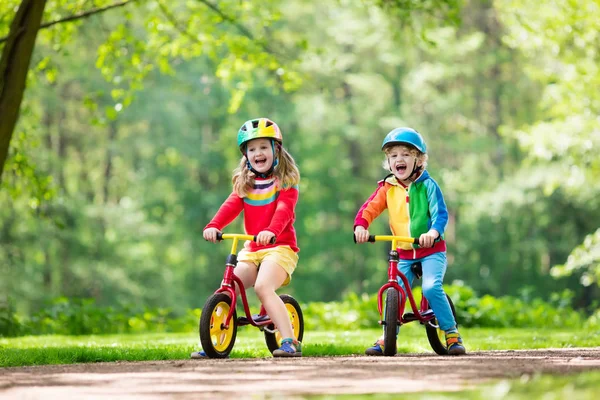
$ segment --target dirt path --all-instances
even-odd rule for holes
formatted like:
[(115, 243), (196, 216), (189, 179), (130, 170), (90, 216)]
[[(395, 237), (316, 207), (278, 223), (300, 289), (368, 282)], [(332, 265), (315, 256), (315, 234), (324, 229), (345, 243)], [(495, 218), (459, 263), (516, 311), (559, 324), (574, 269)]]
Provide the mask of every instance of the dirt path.
[(460, 390), (492, 379), (520, 377), (525, 374), (547, 373), (564, 375), (592, 369), (600, 370), (600, 348), (582, 348), (578, 349), (550, 349), (526, 351), (509, 351), (477, 352), (461, 357), (442, 357), (434, 355), (399, 355), (395, 357), (306, 357), (299, 359), (271, 359), (191, 360), (146, 362), (128, 362), (9, 368), (0, 369), (0, 399), (6, 399), (137, 399), (175, 399), (260, 398), (265, 394), (277, 398), (290, 398), (313, 394), (343, 394), (388, 393), (424, 391), (449, 391)]

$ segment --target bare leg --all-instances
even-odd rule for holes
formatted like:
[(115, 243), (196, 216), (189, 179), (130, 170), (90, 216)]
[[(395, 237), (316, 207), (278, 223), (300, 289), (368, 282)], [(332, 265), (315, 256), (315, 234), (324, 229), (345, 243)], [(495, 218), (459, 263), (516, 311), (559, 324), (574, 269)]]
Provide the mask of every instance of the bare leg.
[[(255, 282), (257, 278), (258, 270), (257, 266), (253, 263), (247, 262), (238, 262), (234, 270), (235, 275), (240, 278), (246, 290), (251, 287), (253, 287)], [(236, 292), (239, 296), (240, 290), (236, 284)]]
[(255, 290), (258, 297), (265, 308), (269, 316), (276, 326), (283, 338), (290, 338), (297, 339), (294, 335), (292, 327), (287, 310), (281, 298), (277, 295), (276, 290), (284, 283), (287, 278), (287, 272), (280, 266), (273, 262), (267, 261), (262, 263), (255, 283)]

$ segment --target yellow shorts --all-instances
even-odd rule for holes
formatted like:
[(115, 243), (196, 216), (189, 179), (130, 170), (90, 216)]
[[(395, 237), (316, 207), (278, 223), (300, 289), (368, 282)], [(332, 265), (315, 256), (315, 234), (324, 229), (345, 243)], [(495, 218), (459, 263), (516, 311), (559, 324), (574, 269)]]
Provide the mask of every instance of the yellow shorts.
[(291, 280), (291, 276), (295, 269), (298, 261), (298, 255), (288, 246), (278, 246), (276, 247), (264, 249), (253, 252), (243, 249), (238, 254), (237, 261), (246, 262), (250, 262), (256, 264), (260, 269), (260, 264), (265, 261), (273, 262), (282, 267), (286, 272), (288, 276), (282, 285), (285, 286), (289, 284)]

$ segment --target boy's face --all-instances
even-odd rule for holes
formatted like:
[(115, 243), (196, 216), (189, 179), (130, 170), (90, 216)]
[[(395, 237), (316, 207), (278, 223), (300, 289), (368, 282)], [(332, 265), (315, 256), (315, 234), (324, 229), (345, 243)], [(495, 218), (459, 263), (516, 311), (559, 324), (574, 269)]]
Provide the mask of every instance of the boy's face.
[(386, 150), (388, 165), (391, 171), (396, 178), (401, 181), (407, 181), (416, 166), (420, 166), (421, 164), (417, 157), (417, 151), (406, 146), (400, 145), (393, 146)]
[(247, 144), (246, 155), (253, 168), (260, 173), (265, 173), (270, 169), (274, 159), (273, 151), (273, 147), (270, 139), (259, 138), (251, 140)]

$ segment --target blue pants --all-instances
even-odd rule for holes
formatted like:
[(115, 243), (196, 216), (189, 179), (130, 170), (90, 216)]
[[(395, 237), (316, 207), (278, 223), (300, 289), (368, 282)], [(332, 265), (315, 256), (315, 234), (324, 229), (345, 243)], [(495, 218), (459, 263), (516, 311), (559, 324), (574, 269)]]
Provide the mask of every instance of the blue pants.
[[(422, 277), (422, 291), (437, 319), (440, 329), (446, 331), (456, 326), (456, 322), (452, 313), (451, 308), (443, 288), (443, 280), (447, 266), (446, 252), (438, 252), (422, 258), (413, 260), (399, 260), (398, 266), (398, 270), (406, 276), (409, 283), (412, 287), (415, 276), (410, 267), (417, 262), (421, 262), (423, 274)], [(404, 287), (402, 280), (398, 279), (400, 286)]]

